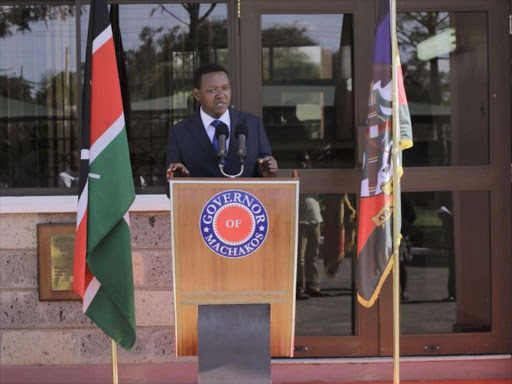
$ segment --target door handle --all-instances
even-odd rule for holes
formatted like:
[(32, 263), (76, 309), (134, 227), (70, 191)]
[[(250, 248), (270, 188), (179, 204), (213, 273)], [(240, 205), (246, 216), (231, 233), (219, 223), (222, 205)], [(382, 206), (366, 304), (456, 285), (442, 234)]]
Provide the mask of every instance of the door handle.
[(437, 345), (425, 345), (424, 347), (425, 351), (428, 351), (435, 352), (440, 350), (440, 347)]
[(301, 345), (298, 345), (294, 346), (294, 351), (301, 352), (308, 351), (309, 348), (307, 346)]

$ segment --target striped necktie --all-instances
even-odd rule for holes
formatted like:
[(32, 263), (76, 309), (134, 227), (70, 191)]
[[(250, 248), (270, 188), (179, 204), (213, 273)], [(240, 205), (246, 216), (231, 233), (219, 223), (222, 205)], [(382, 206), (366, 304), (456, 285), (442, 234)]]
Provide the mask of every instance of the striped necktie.
[[(214, 146), (215, 152), (216, 154), (218, 151), (219, 143), (214, 131), (214, 134), (212, 142), (213, 146)], [(213, 126), (216, 129), (221, 123), (221, 121), (219, 120), (215, 120), (209, 125)]]

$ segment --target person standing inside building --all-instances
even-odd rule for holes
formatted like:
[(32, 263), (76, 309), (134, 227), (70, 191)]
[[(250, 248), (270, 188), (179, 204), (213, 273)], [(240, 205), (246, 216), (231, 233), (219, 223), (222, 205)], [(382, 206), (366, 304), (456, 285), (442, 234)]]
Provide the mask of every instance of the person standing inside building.
[[(298, 250), (297, 277), (296, 300), (305, 300), (311, 297), (322, 297), (330, 295), (320, 292), (319, 277), (319, 272), (316, 263), (318, 258), (321, 233), (321, 225), (323, 221), (320, 205), (315, 195), (301, 195), (299, 202), (299, 239)], [(308, 152), (303, 152), (299, 157), (299, 162), (303, 168), (311, 168), (311, 160)]]
[(225, 68), (216, 64), (207, 64), (197, 69), (194, 74), (192, 94), (201, 106), (194, 115), (186, 118), (170, 128), (168, 133), (167, 150), (167, 180), (173, 174), (177, 177), (223, 177), (218, 165), (217, 155), (214, 145), (216, 127), (222, 123), (227, 125), (229, 132), (226, 142), (227, 156), (224, 166), (225, 173), (236, 174), (240, 172), (240, 163), (237, 157), (238, 141), (236, 134), (236, 128), (240, 125), (247, 126), (246, 155), (242, 177), (276, 177), (278, 169), (277, 163), (271, 153), (271, 149), (261, 120), (256, 116), (229, 107), (231, 100), (231, 89), (229, 76)]

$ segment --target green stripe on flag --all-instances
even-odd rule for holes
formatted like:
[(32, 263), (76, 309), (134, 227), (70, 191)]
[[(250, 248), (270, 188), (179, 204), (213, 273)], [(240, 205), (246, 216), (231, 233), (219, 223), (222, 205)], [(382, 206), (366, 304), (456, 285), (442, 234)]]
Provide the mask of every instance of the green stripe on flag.
[(130, 227), (123, 217), (128, 211), (135, 198), (135, 193), (133, 184), (126, 132), (124, 128), (103, 150), (94, 160), (89, 169), (91, 176), (89, 180), (88, 235), (87, 265), (101, 286), (88, 308), (86, 313), (103, 331), (124, 348), (130, 349), (135, 342), (135, 319), (134, 294), (131, 250)]
[(94, 160), (89, 169), (90, 174), (98, 175), (99, 179), (92, 177), (89, 178), (88, 232), (88, 250), (93, 249), (96, 245), (127, 212), (135, 199), (135, 194), (132, 177), (131, 167), (126, 134), (125, 128), (113, 139)]
[(126, 349), (130, 349), (135, 344), (135, 318), (133, 276), (131, 258), (125, 256), (131, 252), (130, 239), (130, 230), (128, 224), (122, 219), (98, 245), (88, 257), (88, 265), (95, 277), (101, 283), (101, 287), (89, 306), (86, 313), (106, 334)]

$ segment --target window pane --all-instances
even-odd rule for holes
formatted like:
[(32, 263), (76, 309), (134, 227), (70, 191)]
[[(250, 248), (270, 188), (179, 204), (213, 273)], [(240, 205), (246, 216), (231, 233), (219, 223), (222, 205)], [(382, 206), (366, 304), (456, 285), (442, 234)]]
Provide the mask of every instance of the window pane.
[(356, 299), (354, 293), (355, 251), (356, 233), (356, 196), (349, 194), (301, 194), (299, 202), (299, 245), (297, 275), (296, 336), (339, 336), (356, 334)]
[(75, 8), (71, 6), (33, 5), (29, 6), (0, 6), (0, 184), (0, 188), (53, 187), (74, 187), (76, 183), (78, 155), (77, 101), (76, 70)]
[(400, 275), (402, 288), (401, 323), (402, 332), (406, 334), (431, 333), (485, 332), (491, 330), (490, 235), (490, 200), (488, 191), (469, 191), (465, 192), (436, 192), (406, 193), (402, 194), (402, 233), (404, 237), (402, 246)]
[[(75, 8), (70, 6), (6, 6), (0, 7), (0, 84), (0, 187), (5, 188), (36, 187), (70, 187), (69, 192), (76, 192), (78, 156), (78, 145), (76, 67)], [(228, 67), (227, 36), (227, 4), (168, 4), (120, 5), (112, 25), (115, 35), (119, 26), (124, 50), (121, 59), (120, 78), (125, 100), (125, 112), (135, 185), (141, 187), (165, 184), (165, 147), (168, 127), (194, 112), (196, 105), (191, 95), (193, 70), (202, 64), (213, 61)], [(81, 10), (81, 66), (85, 66), (85, 53), (90, 6), (84, 5)]]
[(126, 86), (126, 92), (129, 96), (129, 110), (125, 111), (135, 185), (140, 187), (165, 185), (165, 152), (168, 128), (182, 119), (194, 113), (197, 106), (191, 94), (193, 73), (198, 66), (210, 62), (215, 62), (228, 67), (227, 24), (227, 4), (188, 3), (186, 4), (159, 4), (119, 5), (119, 22), (123, 43), (126, 77), (122, 80)]
[(410, 12), (398, 14), (397, 24), (400, 54), (402, 61), (404, 76), (404, 81), (410, 108), (415, 143), (413, 148), (404, 152), (404, 165), (409, 166), (441, 166), (482, 165), (489, 164), (489, 107), (487, 13), (483, 12)]
[(275, 156), (281, 168), (294, 168), (299, 165), (300, 157), (306, 155), (310, 157), (312, 168), (354, 168), (354, 134), (352, 76), (352, 57), (353, 45), (352, 16), (343, 14), (281, 15), (262, 15), (262, 53), (263, 71), (262, 75), (263, 113), (263, 121)]

